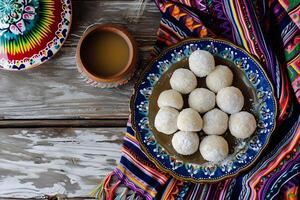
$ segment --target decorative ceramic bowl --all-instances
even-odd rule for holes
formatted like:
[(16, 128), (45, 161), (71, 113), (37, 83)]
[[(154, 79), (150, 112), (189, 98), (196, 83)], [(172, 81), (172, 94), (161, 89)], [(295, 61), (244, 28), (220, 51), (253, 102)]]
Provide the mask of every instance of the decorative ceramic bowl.
[(50, 59), (58, 51), (65, 41), (70, 29), (72, 12), (71, 4), (71, 0), (0, 0), (0, 68), (7, 70), (22, 70), (31, 68), (39, 65)]
[[(206, 38), (204, 39), (190, 39), (182, 42), (175, 46), (170, 48), (164, 52), (148, 66), (144, 73), (138, 81), (131, 102), (131, 107), (133, 127), (139, 142), (143, 150), (146, 154), (156, 165), (161, 170), (170, 174), (178, 179), (185, 181), (200, 182), (214, 182), (236, 175), (240, 172), (250, 167), (258, 158), (268, 143), (270, 137), (275, 127), (277, 110), (276, 102), (272, 85), (266, 74), (259, 63), (250, 55), (242, 49), (226, 41), (215, 39)], [(230, 155), (224, 160), (217, 163), (208, 162), (204, 160), (199, 151), (191, 156), (183, 156), (176, 153), (171, 144), (171, 136), (160, 133), (154, 128), (154, 118), (159, 109), (157, 105), (157, 101), (158, 97), (161, 92), (170, 88), (169, 80), (174, 70), (178, 68), (188, 68), (188, 58), (191, 53), (197, 49), (201, 49), (211, 52), (214, 56), (217, 64), (224, 64), (230, 67), (234, 74), (234, 80), (233, 85), (241, 89), (245, 97), (245, 105), (243, 109), (254, 114), (258, 123), (257, 131), (249, 138), (244, 140), (235, 138), (227, 131), (224, 136), (228, 142), (230, 147)], [(198, 80), (198, 87), (206, 87), (204, 78)], [(188, 102), (185, 98), (185, 106)], [(200, 139), (205, 136), (202, 134)]]
[[(134, 39), (128, 31), (118, 26), (110, 24), (97, 24), (88, 28), (83, 35), (79, 41), (76, 52), (76, 58), (78, 71), (81, 73), (83, 79), (89, 84), (95, 87), (102, 88), (111, 88), (119, 86), (127, 83), (132, 77), (134, 73), (135, 68), (137, 61), (137, 45)], [(100, 34), (103, 32), (107, 32), (111, 33), (116, 34), (122, 38), (126, 43), (128, 47), (128, 62), (124, 66), (121, 71), (113, 75), (109, 76), (101, 76), (95, 73), (90, 70), (90, 66), (86, 66), (86, 65), (83, 61), (82, 55), (82, 51), (87, 51), (82, 48), (85, 39), (90, 35), (95, 33)]]

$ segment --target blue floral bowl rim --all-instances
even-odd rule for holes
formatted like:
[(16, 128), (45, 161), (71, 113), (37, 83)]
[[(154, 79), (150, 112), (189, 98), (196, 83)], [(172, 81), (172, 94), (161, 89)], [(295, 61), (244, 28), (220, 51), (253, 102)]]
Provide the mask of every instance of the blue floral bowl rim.
[[(145, 69), (143, 69), (138, 79), (135, 81), (133, 93), (130, 100), (131, 125), (139, 143), (142, 150), (150, 161), (154, 163), (156, 167), (164, 173), (168, 174), (180, 181), (196, 183), (215, 183), (236, 176), (250, 168), (257, 162), (267, 147), (270, 141), (271, 136), (276, 128), (277, 124), (276, 125), (277, 120), (278, 110), (277, 100), (274, 94), (275, 92), (273, 84), (265, 70), (261, 65), (260, 61), (241, 47), (236, 45), (231, 42), (227, 40), (222, 38), (217, 38), (205, 37), (203, 38), (188, 38), (181, 41), (174, 45), (170, 46), (165, 49), (156, 57), (149, 62)], [(163, 57), (164, 55), (168, 53), (173, 49), (181, 46), (188, 42), (202, 42), (205, 41), (209, 41), (222, 42), (241, 51), (242, 52), (253, 60), (264, 74), (266, 79), (270, 83), (272, 98), (274, 101), (274, 125), (266, 141), (254, 160), (253, 160), (246, 166), (242, 168), (238, 171), (232, 174), (227, 175), (219, 178), (213, 179), (202, 179), (184, 178), (178, 175), (171, 170), (167, 168), (153, 157), (148, 151), (147, 147), (144, 146), (142, 141), (141, 134), (135, 125), (135, 100), (138, 93), (138, 89), (140, 85), (143, 81), (146, 74), (150, 71), (153, 66), (153, 64)]]

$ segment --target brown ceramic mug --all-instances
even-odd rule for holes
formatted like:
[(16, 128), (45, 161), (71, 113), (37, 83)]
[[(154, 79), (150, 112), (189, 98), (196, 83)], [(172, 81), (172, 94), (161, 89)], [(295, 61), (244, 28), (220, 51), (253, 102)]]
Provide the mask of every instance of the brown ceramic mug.
[[(80, 73), (85, 77), (86, 81), (96, 87), (106, 88), (109, 87), (115, 87), (127, 83), (132, 76), (134, 72), (135, 66), (137, 62), (137, 47), (136, 43), (130, 33), (126, 30), (120, 27), (114, 25), (108, 24), (94, 25), (87, 29), (79, 41), (76, 52), (76, 56), (77, 66)], [(104, 76), (98, 73), (94, 73), (90, 66), (88, 66), (84, 61), (83, 55), (83, 51), (86, 51), (82, 47), (88, 37), (92, 34), (100, 34), (104, 32), (116, 34), (122, 38), (126, 43), (128, 47), (128, 60), (126, 64), (124, 64), (117, 73), (108, 76)]]

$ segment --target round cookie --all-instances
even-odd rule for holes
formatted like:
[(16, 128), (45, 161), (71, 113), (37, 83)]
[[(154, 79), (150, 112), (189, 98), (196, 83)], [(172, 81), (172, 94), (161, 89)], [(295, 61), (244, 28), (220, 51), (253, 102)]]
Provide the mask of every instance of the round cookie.
[(201, 141), (200, 146), (200, 152), (204, 159), (211, 162), (217, 162), (222, 160), (228, 156), (229, 150), (228, 144), (226, 140), (223, 137), (215, 135), (210, 135), (208, 136), (207, 136)]
[(158, 100), (157, 101), (158, 105), (160, 108), (165, 107), (170, 107), (174, 108), (178, 110), (181, 110), (184, 104), (183, 99), (181, 94), (175, 90), (170, 89), (170, 90), (163, 91), (159, 96)]
[(201, 117), (199, 113), (193, 109), (192, 108), (188, 108), (183, 110), (179, 113), (179, 115), (177, 119), (177, 126), (179, 130), (183, 131), (196, 132), (201, 130), (202, 128), (203, 122)]
[(197, 133), (193, 132), (191, 132), (179, 131), (173, 135), (172, 142), (173, 147), (177, 153), (181, 154), (182, 155), (191, 155), (197, 151), (199, 146), (199, 137)]
[(221, 135), (225, 133), (228, 128), (228, 115), (222, 111), (217, 108), (214, 109), (206, 113), (203, 117), (203, 130), (206, 134), (211, 135)]
[(238, 88), (231, 86), (232, 87), (227, 87), (220, 90), (217, 95), (216, 99), (218, 107), (225, 112), (229, 114), (240, 112), (244, 105), (244, 97), (242, 93)]
[(189, 96), (188, 101), (190, 107), (201, 113), (204, 113), (214, 108), (215, 106), (216, 101), (215, 98), (216, 98), (214, 93), (209, 90), (205, 88), (198, 88), (194, 90), (193, 90)]
[(190, 70), (182, 68), (178, 68), (180, 69), (175, 70), (172, 75), (170, 81), (171, 88), (183, 94), (187, 94), (197, 87), (197, 79), (195, 75)]
[(229, 128), (232, 135), (237, 138), (244, 139), (250, 137), (255, 131), (257, 127), (257, 124), (254, 116), (250, 113), (243, 111), (242, 112), (236, 113), (231, 115), (229, 121)]
[(190, 55), (189, 60), (189, 66), (191, 70), (192, 71), (193, 71), (196, 76), (200, 77), (204, 77), (206, 76), (215, 69), (215, 61), (213, 56), (210, 52), (202, 50), (196, 50)]
[(179, 113), (176, 109), (169, 107), (162, 107), (158, 112), (155, 118), (155, 120), (154, 125), (157, 130), (162, 133), (167, 134), (169, 135), (174, 133), (178, 130), (177, 125), (177, 120)]
[(216, 93), (222, 89), (226, 87), (228, 87), (232, 85), (233, 79), (233, 74), (231, 70), (227, 66), (223, 65), (218, 65), (214, 71), (209, 74), (206, 78), (206, 84), (208, 88), (212, 91)]

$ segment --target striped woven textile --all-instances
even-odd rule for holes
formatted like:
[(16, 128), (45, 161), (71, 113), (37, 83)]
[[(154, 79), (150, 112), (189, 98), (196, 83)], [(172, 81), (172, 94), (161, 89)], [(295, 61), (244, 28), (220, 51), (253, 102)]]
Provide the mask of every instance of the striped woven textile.
[[(187, 182), (182, 182), (158, 170), (142, 151), (129, 120), (122, 150), (123, 154), (119, 165), (104, 181), (99, 187), (94, 194), (103, 199), (124, 199), (130, 193), (129, 199), (163, 199), (170, 200), (201, 199), (205, 200), (224, 199), (287, 199), (291, 200), (300, 199), (300, 105), (300, 20), (299, 16), (300, 10), (300, 0), (155, 0), (162, 17), (157, 35), (157, 43), (154, 53), (157, 54), (166, 47), (174, 44), (188, 37), (220, 37), (229, 40), (245, 49), (260, 61), (271, 78), (275, 89), (279, 105), (278, 126), (272, 137), (269, 145), (259, 161), (253, 168), (234, 178), (230, 178), (213, 184), (195, 184)], [(115, 191), (120, 184), (127, 185), (126, 190), (116, 198)], [(111, 183), (112, 177), (117, 177), (117, 181)]]

